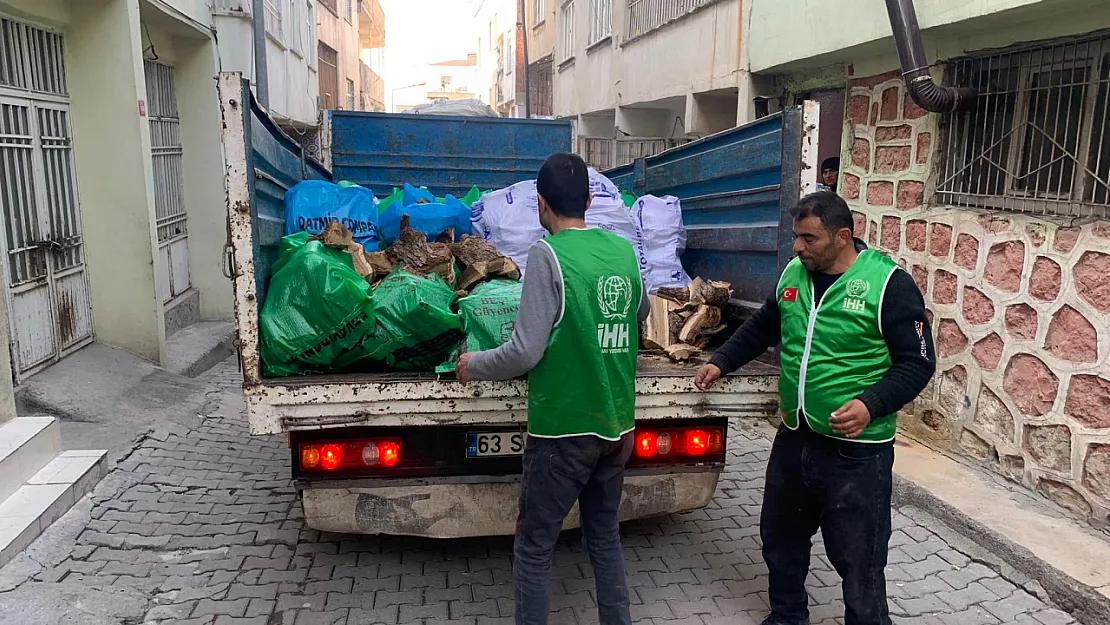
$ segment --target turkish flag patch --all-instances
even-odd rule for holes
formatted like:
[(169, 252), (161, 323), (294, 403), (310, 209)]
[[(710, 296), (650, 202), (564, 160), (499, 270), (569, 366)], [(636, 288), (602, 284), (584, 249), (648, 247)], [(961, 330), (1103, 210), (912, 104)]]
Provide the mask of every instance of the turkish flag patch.
[(782, 297), (782, 301), (789, 302), (797, 302), (798, 288), (787, 288), (783, 290)]

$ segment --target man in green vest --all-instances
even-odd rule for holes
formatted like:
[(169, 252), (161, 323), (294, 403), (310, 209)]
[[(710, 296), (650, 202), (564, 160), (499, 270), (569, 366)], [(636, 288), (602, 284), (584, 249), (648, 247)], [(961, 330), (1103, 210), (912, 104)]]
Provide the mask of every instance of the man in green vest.
[(774, 293), (697, 374), (695, 384), (703, 390), (781, 342), (780, 404), (782, 421), (769, 458), (760, 526), (765, 561), (768, 568), (771, 612), (763, 625), (808, 625), (809, 619), (806, 586), (812, 537), (820, 528), (830, 561), (842, 578), (846, 625), (890, 625), (884, 572), (891, 529), (890, 509), (897, 412), (921, 393), (935, 372), (935, 354), (922, 294), (910, 276), (891, 260), (853, 237), (853, 218), (845, 201), (827, 190), (804, 197), (793, 210), (794, 251), (797, 256), (787, 266)]
[(595, 573), (599, 621), (608, 625), (631, 624), (628, 592), (617, 517), (623, 488), (624, 467), (633, 450), (636, 369), (640, 323), (650, 312), (633, 246), (624, 239), (603, 230), (586, 228), (585, 215), (591, 201), (587, 166), (577, 154), (555, 154), (545, 161), (537, 180), (539, 222), (551, 235), (530, 248), (517, 321), (510, 342), (495, 350), (461, 356), (457, 370), (458, 381), (513, 379), (528, 373), (528, 440), (524, 451), (518, 522), (514, 550), (515, 615), (517, 624), (547, 624), (549, 609), (548, 587), (553, 553), (564, 521), (576, 500), (579, 504), (582, 529)]

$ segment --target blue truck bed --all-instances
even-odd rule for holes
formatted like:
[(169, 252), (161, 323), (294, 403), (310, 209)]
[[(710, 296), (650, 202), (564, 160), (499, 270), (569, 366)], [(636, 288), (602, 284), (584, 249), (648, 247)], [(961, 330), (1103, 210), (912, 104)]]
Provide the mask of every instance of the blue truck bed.
[[(262, 306), (285, 223), (284, 193), (303, 179), (346, 180), (368, 187), (380, 198), (407, 182), (426, 186), (437, 195), (451, 193), (462, 197), (473, 184), (484, 190), (504, 187), (534, 176), (549, 153), (571, 150), (571, 122), (384, 114), (330, 111), (331, 171), (309, 156), (301, 146), (284, 134), (255, 102), (247, 82), (242, 81), (239, 104), (224, 104), (243, 120), (242, 172), (229, 172), (229, 179), (244, 180), (243, 189), (229, 188), (229, 215), (235, 232), (242, 231), (241, 218), (249, 217), (253, 294), (237, 287), (237, 311), (255, 316)], [(681, 199), (688, 240), (683, 262), (691, 275), (731, 282), (738, 304), (754, 305), (771, 290), (792, 252), (788, 210), (803, 193), (816, 187), (816, 167), (806, 160), (816, 149), (814, 114), (798, 107), (605, 172), (620, 188), (641, 194), (674, 195)], [(240, 319), (241, 339), (244, 327), (257, 328), (257, 318), (247, 325)], [(235, 262), (240, 267), (248, 258), (236, 254)]]

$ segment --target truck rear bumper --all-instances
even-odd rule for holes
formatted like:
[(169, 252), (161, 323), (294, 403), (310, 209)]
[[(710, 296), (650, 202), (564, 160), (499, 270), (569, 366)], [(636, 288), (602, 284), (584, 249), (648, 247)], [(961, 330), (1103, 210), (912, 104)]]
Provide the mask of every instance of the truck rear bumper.
[[(302, 491), (305, 519), (308, 526), (318, 530), (339, 533), (405, 535), (435, 538), (455, 538), (514, 534), (518, 508), (519, 480), (487, 483), (451, 483), (409, 486), (307, 488)], [(650, 475), (626, 475), (620, 513), (621, 521), (646, 518), (697, 509), (707, 505), (715, 493), (720, 473), (719, 467), (701, 471)], [(576, 528), (580, 524), (577, 504), (564, 522), (564, 529)]]

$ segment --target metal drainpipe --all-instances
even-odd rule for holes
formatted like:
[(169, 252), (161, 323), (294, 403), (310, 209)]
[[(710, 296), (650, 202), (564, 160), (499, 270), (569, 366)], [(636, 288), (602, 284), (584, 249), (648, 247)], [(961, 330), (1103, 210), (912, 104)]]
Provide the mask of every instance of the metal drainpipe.
[(269, 89), (266, 36), (265, 29), (265, 13), (264, 0), (253, 0), (252, 5), (253, 40), (256, 98), (259, 104), (265, 109), (269, 110)]
[(913, 100), (924, 109), (931, 112), (949, 112), (970, 110), (975, 107), (978, 94), (975, 89), (962, 87), (950, 87), (938, 85), (933, 81), (924, 49), (913, 0), (886, 0), (890, 23), (896, 44), (902, 72), (908, 93)]

